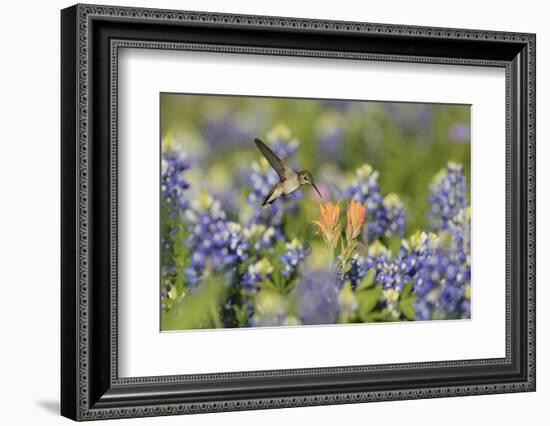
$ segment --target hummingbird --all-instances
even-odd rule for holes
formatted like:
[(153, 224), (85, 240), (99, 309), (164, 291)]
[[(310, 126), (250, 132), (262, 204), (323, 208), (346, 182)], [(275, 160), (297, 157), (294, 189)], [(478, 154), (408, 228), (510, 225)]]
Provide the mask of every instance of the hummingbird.
[(289, 167), (284, 160), (279, 157), (264, 143), (257, 138), (253, 140), (260, 151), (267, 160), (271, 166), (277, 173), (280, 181), (273, 186), (262, 204), (262, 206), (270, 205), (278, 198), (284, 195), (288, 195), (303, 185), (310, 184), (317, 192), (322, 199), (322, 196), (315, 184), (313, 178), (312, 174), (309, 170), (304, 170), (296, 172)]

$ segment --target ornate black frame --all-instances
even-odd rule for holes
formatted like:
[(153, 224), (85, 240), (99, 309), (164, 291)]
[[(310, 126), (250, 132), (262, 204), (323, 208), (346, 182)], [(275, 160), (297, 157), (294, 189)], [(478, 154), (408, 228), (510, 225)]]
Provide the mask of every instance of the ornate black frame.
[[(535, 35), (527, 34), (284, 18), (83, 5), (77, 5), (61, 11), (62, 43), (62, 108), (61, 129), (62, 190), (61, 377), (61, 413), (71, 419), (80, 420), (283, 407), (510, 392), (535, 391)], [(372, 60), (479, 65), (506, 68), (507, 139), (506, 168), (506, 287), (506, 358), (406, 364), (337, 367), (181, 376), (118, 378), (117, 362), (117, 56), (120, 47), (194, 50)]]

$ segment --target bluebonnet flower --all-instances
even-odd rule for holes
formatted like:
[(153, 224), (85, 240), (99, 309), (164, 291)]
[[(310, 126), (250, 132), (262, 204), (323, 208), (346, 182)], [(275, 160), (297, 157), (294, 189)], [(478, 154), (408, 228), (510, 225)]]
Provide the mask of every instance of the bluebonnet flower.
[(423, 234), (412, 236), (409, 253), (417, 257), (419, 266), (413, 277), (414, 292), (417, 296), (416, 307), (416, 319), (421, 320), (451, 318), (469, 318), (470, 314), (469, 290), (470, 284), (470, 249), (469, 245), (470, 225), (470, 217), (469, 208), (460, 211), (447, 225), (448, 231), (442, 231), (437, 238), (432, 233), (427, 237)]
[(224, 317), (227, 323), (235, 325), (235, 318), (234, 320), (235, 309), (240, 310), (243, 306), (246, 310), (246, 323), (242, 324), (243, 318), (241, 318), (241, 326), (246, 325), (258, 325), (258, 318), (253, 318), (254, 308), (254, 295), (261, 286), (262, 279), (270, 279), (273, 271), (273, 268), (268, 258), (262, 257), (262, 251), (272, 249), (277, 237), (275, 229), (261, 224), (253, 224), (243, 228), (241, 234), (242, 240), (250, 250), (251, 257), (248, 260), (250, 263), (242, 273), (235, 276), (232, 293), (224, 306)]
[(382, 235), (388, 239), (390, 239), (395, 236), (405, 237), (406, 218), (404, 205), (398, 196), (394, 193), (390, 193), (383, 199), (382, 206), (374, 211), (375, 222), (374, 223), (375, 229), (370, 232), (375, 232)]
[(376, 272), (375, 281), (382, 285), (383, 289), (394, 289), (400, 292), (407, 281), (410, 277), (411, 269), (411, 265), (399, 256), (392, 258), (391, 252), (379, 241), (375, 241), (368, 249), (365, 258), (365, 266), (367, 270), (374, 268)]
[(188, 182), (183, 178), (183, 172), (190, 167), (185, 158), (185, 154), (181, 151), (169, 149), (163, 152), (161, 158), (161, 200), (162, 208), (164, 213), (162, 225), (161, 239), (162, 271), (161, 269), (162, 281), (162, 293), (163, 297), (168, 297), (170, 293), (174, 288), (177, 273), (174, 256), (174, 241), (180, 230), (180, 225), (177, 219), (181, 215), (188, 204), (185, 192), (189, 186)]
[(298, 239), (294, 239), (290, 242), (286, 243), (285, 250), (286, 248), (285, 254), (282, 256), (280, 258), (284, 266), (281, 272), (283, 276), (292, 276), (297, 270), (299, 265), (305, 257), (306, 253), (305, 249), (302, 243)]
[(226, 260), (224, 261), (228, 264), (234, 262), (241, 262), (247, 259), (249, 255), (248, 252), (250, 245), (245, 239), (243, 233), (241, 225), (234, 222), (227, 222), (225, 231), (222, 235), (222, 240), (227, 248)]
[(226, 111), (225, 113), (211, 114), (207, 116), (206, 120), (201, 123), (201, 130), (204, 137), (213, 148), (223, 148), (224, 144), (239, 145), (245, 145), (251, 142), (255, 133), (255, 129), (249, 124), (234, 114)]
[(163, 136), (161, 145), (162, 145), (163, 156), (167, 153), (174, 152), (184, 153), (184, 160), (190, 165), (199, 164), (207, 159), (210, 150), (206, 142), (199, 131), (193, 128), (183, 127), (185, 128), (168, 130)]
[(430, 278), (430, 273), (426, 268), (427, 263), (432, 258), (435, 234), (417, 233), (411, 237), (411, 243), (403, 240), (398, 253), (392, 257), (391, 252), (381, 243), (377, 241), (369, 246), (365, 260), (365, 268), (369, 270), (374, 267), (375, 273), (375, 281), (382, 285), (382, 302), (394, 318), (399, 318), (398, 301), (405, 285), (410, 281), (413, 286), (413, 291), (419, 295), (418, 312), (422, 309), (420, 298), (433, 289), (433, 284)]
[(196, 286), (200, 279), (205, 268), (209, 266), (218, 271), (227, 268), (235, 267), (235, 263), (244, 261), (248, 256), (249, 245), (243, 238), (240, 225), (230, 222), (226, 222), (226, 214), (221, 208), (219, 201), (206, 192), (202, 192), (197, 199), (192, 202), (190, 207), (185, 212), (185, 219), (189, 234), (185, 242), (191, 251), (190, 264), (183, 270), (188, 284), (192, 287)]
[(344, 197), (356, 200), (366, 205), (367, 218), (365, 227), (368, 241), (374, 239), (383, 232), (380, 224), (374, 218), (375, 212), (381, 208), (383, 198), (381, 194), (378, 182), (379, 173), (369, 165), (365, 164), (356, 170), (356, 178), (344, 191)]
[(185, 154), (181, 151), (171, 149), (162, 153), (161, 162), (161, 199), (168, 207), (171, 217), (175, 217), (187, 207), (187, 200), (183, 192), (189, 187), (189, 183), (183, 178), (183, 172), (190, 167), (185, 158)]
[(448, 132), (448, 136), (450, 140), (454, 142), (461, 143), (468, 142), (470, 138), (470, 124), (463, 122), (458, 122), (451, 127)]
[(388, 239), (394, 236), (404, 236), (406, 223), (405, 209), (403, 204), (396, 194), (389, 194), (383, 199), (378, 182), (378, 172), (373, 169), (370, 165), (365, 164), (356, 170), (356, 178), (344, 191), (344, 196), (360, 202), (366, 205), (366, 212), (367, 216), (365, 229), (367, 240), (372, 241), (382, 237)]
[(308, 325), (313, 324), (328, 324), (335, 323), (338, 316), (339, 310), (338, 298), (339, 292), (338, 278), (333, 272), (326, 271), (308, 271), (304, 276), (296, 288), (298, 307), (298, 316), (302, 324)]
[(438, 251), (439, 239), (434, 233), (417, 232), (412, 235), (408, 241), (403, 241), (400, 255), (404, 258), (415, 259), (415, 270), (412, 275), (413, 290), (417, 297), (415, 304), (416, 312), (416, 319), (430, 319), (435, 306), (438, 302), (439, 292), (440, 275), (438, 271), (439, 258), (441, 255)]
[(398, 254), (392, 258), (386, 248), (376, 243), (369, 248), (369, 252), (366, 257), (366, 264), (376, 269), (376, 281), (383, 286), (383, 298), (387, 308), (394, 316), (398, 317), (397, 306), (398, 300), (404, 285), (410, 280), (413, 285), (413, 292), (417, 297), (415, 304), (417, 320), (452, 318), (460, 317), (465, 318), (469, 317), (469, 297), (466, 292), (470, 278), (468, 257), (457, 245), (457, 240), (447, 234), (448, 241), (443, 241), (434, 234), (416, 233), (411, 238), (409, 242), (404, 241)]
[(460, 210), (467, 206), (466, 193), (466, 179), (463, 173), (463, 166), (457, 163), (449, 162), (447, 166), (436, 174), (430, 185), (430, 194), (428, 200), (430, 207), (429, 218), (431, 221), (431, 228), (434, 229), (448, 230), (448, 223), (458, 214)]
[(469, 286), (469, 267), (463, 264), (457, 263), (455, 259), (449, 258), (450, 253), (433, 253), (427, 260), (417, 275), (414, 280), (414, 288), (417, 295), (416, 308), (416, 320), (455, 318), (468, 318), (470, 314), (469, 309), (469, 299), (466, 291)]
[(228, 214), (238, 212), (241, 207), (240, 204), (241, 188), (238, 182), (235, 182), (233, 176), (230, 171), (218, 166), (210, 166), (210, 173), (205, 178), (208, 183), (208, 190), (215, 199), (219, 200), (222, 207)]
[(347, 198), (351, 198), (366, 205), (368, 212), (377, 208), (381, 205), (383, 199), (380, 190), (378, 182), (379, 173), (367, 164), (365, 164), (356, 170), (356, 178), (345, 190), (343, 195)]
[(319, 151), (327, 158), (333, 159), (340, 152), (340, 148), (346, 135), (344, 124), (342, 119), (339, 115), (331, 114), (324, 114), (319, 120), (316, 131), (319, 142)]
[(471, 229), (470, 208), (465, 208), (458, 213), (448, 225), (451, 236), (449, 244), (445, 248), (447, 253), (445, 265), (445, 282), (441, 294), (442, 306), (446, 311), (455, 313), (462, 318), (468, 318), (470, 314), (469, 291), (471, 275), (470, 256), (470, 235)]
[(295, 154), (299, 146), (299, 141), (293, 137), (289, 128), (282, 124), (278, 124), (270, 131), (268, 132), (266, 140), (275, 153), (281, 158), (288, 159)]
[(360, 256), (357, 252), (352, 256), (351, 267), (343, 276), (343, 281), (349, 281), (352, 287), (355, 288), (359, 284), (366, 274), (367, 270), (367, 265), (364, 256)]
[(273, 227), (254, 223), (249, 226), (243, 229), (243, 235), (247, 242), (251, 245), (255, 252), (272, 247), (274, 244), (278, 236), (276, 229)]
[(431, 130), (431, 123), (433, 116), (433, 106), (429, 104), (399, 103), (385, 103), (384, 105), (386, 110), (391, 116), (391, 120), (396, 123), (403, 130), (407, 132), (424, 132), (428, 129)]
[(254, 292), (257, 288), (259, 283), (264, 279), (270, 277), (274, 269), (269, 260), (265, 257), (256, 262), (249, 265), (246, 271), (243, 275), (242, 280), (242, 284), (247, 291)]

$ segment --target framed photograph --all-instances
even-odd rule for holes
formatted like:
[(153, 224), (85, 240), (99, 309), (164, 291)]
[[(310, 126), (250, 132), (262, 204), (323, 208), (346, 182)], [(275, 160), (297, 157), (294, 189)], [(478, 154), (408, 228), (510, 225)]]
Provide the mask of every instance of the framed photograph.
[(77, 5), (61, 11), (62, 85), (62, 305), (61, 413), (74, 420), (134, 417), (528, 391), (535, 391), (535, 35), (502, 32), (115, 7)]

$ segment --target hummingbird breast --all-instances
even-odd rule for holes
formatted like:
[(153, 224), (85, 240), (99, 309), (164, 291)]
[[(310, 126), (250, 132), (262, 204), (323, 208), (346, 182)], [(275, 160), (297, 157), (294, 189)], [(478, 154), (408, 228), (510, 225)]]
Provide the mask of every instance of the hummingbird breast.
[(291, 193), (300, 187), (298, 176), (297, 174), (293, 174), (280, 183), (282, 183), (282, 185), (283, 193), (286, 195)]

